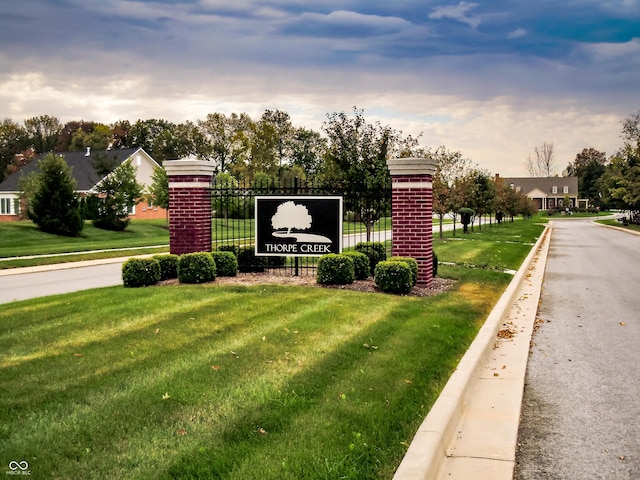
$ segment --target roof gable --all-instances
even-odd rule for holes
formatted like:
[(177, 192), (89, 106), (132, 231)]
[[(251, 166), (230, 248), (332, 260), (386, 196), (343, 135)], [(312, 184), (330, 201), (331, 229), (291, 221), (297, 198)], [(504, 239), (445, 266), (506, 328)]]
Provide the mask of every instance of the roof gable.
[[(504, 184), (512, 186), (513, 188), (522, 192), (528, 196), (530, 192), (537, 191), (535, 196), (542, 196), (561, 195), (578, 196), (578, 177), (514, 177), (510, 178), (506, 177), (500, 177)], [(568, 187), (568, 192), (564, 194), (564, 187)], [(554, 194), (553, 187), (557, 187), (557, 190)]]
[[(87, 192), (103, 179), (105, 175), (95, 168), (103, 161), (114, 167), (119, 165), (126, 161), (137, 153), (144, 154), (144, 159), (156, 163), (142, 148), (130, 148), (128, 149), (122, 149), (95, 151), (89, 153), (84, 151), (56, 152), (55, 155), (63, 156), (66, 162), (72, 169), (72, 176), (77, 181), (76, 191)], [(0, 184), (0, 191), (9, 192), (17, 192), (20, 178), (33, 172), (39, 171), (39, 161), (44, 158), (47, 154), (41, 154), (22, 168), (21, 170), (11, 175)]]

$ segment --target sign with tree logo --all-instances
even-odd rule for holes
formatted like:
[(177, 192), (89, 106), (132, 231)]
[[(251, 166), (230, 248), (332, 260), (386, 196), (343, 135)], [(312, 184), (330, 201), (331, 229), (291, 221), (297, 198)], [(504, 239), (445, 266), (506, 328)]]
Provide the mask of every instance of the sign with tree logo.
[(343, 214), (342, 197), (338, 196), (256, 196), (255, 201), (255, 229), (256, 233), (255, 254), (261, 256), (319, 256), (330, 253), (340, 253), (342, 248), (342, 218)]

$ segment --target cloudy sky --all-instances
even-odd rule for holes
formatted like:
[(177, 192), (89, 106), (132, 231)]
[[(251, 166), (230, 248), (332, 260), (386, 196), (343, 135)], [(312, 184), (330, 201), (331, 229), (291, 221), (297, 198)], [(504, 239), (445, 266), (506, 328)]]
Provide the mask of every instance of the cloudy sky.
[(287, 110), (294, 124), (320, 131), (327, 113), (363, 109), (366, 118), (416, 136), (422, 132), (422, 145), (459, 151), (486, 170), (506, 176), (526, 175), (525, 160), (543, 142), (554, 143), (558, 173), (584, 148), (592, 147), (612, 155), (621, 145), (621, 121), (640, 109), (640, 2), (636, 0), (501, 0), (473, 1), (387, 0), (0, 0), (0, 117), (20, 122), (32, 116), (47, 114), (65, 121), (82, 119), (108, 123), (121, 119), (163, 118), (177, 123), (204, 118), (209, 112), (246, 113), (257, 119), (265, 109)]

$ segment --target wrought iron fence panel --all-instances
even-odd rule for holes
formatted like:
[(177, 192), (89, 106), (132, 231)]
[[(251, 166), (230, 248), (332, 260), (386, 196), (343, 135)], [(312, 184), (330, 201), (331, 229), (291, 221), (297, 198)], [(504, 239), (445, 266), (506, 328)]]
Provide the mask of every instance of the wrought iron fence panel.
[(216, 185), (212, 185), (212, 249), (233, 250), (238, 256), (240, 272), (266, 272), (285, 275), (315, 275), (318, 257), (261, 257), (253, 255), (255, 240), (255, 197), (275, 195), (280, 196), (342, 196), (344, 209), (342, 245), (344, 250), (353, 249), (358, 242), (373, 241), (386, 243), (389, 253), (391, 248), (391, 183), (380, 188), (371, 188), (365, 189), (324, 184), (312, 181), (303, 181), (297, 178), (287, 182), (271, 182), (258, 184)]

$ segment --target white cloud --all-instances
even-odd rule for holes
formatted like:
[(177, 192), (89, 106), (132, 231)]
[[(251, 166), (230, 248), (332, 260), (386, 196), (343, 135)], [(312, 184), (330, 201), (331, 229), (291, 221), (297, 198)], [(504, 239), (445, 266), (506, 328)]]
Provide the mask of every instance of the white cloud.
[(512, 39), (519, 38), (524, 36), (528, 33), (527, 32), (526, 30), (522, 28), (517, 28), (519, 29), (514, 30), (507, 35), (507, 38)]
[(446, 18), (453, 19), (462, 23), (465, 23), (473, 28), (477, 28), (481, 24), (482, 20), (479, 16), (468, 14), (480, 5), (476, 3), (470, 3), (462, 0), (458, 5), (441, 7), (435, 8), (433, 12), (429, 16), (430, 19), (440, 20)]

